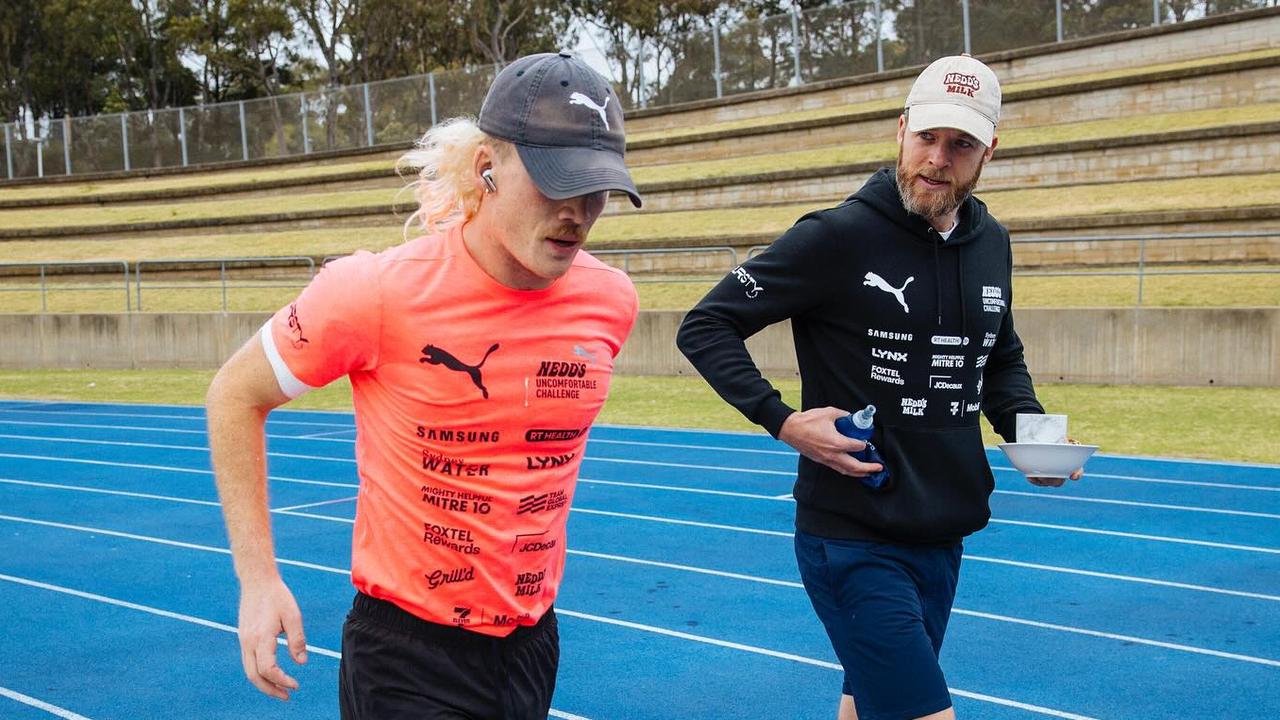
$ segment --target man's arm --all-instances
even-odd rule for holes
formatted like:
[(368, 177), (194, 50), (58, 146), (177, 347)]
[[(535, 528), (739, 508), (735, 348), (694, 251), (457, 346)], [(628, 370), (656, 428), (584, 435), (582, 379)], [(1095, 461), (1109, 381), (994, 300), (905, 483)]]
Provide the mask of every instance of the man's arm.
[[(985, 389), (982, 400), (982, 409), (995, 431), (1007, 442), (1016, 442), (1016, 417), (1018, 413), (1044, 413), (1044, 409), (1037, 399), (1032, 380), (1024, 360), (1024, 347), (1014, 328), (1011, 300), (1010, 310), (1003, 319), (994, 345), (985, 366), (983, 380)], [(1034, 485), (1045, 487), (1060, 487), (1065, 481), (1061, 478), (1029, 477), (1028, 481)], [(1079, 480), (1083, 473), (1082, 469), (1078, 469), (1070, 475), (1070, 480)]]
[(1016, 414), (1021, 413), (1043, 413), (1044, 409), (1037, 399), (1032, 380), (1025, 362), (1023, 345), (1014, 328), (1012, 310), (1003, 319), (984, 369), (982, 409), (996, 433), (1003, 437), (1006, 442), (1016, 442)]
[(299, 684), (279, 667), (276, 661), (277, 635), (285, 632), (291, 657), (298, 663), (306, 663), (306, 645), (299, 608), (279, 574), (274, 555), (267, 494), (264, 424), (269, 412), (289, 399), (281, 390), (257, 333), (220, 368), (209, 389), (206, 400), (211, 457), (240, 587), (239, 628), (242, 662), (246, 676), (263, 693), (286, 701)]
[(744, 340), (770, 324), (793, 317), (822, 302), (827, 288), (839, 280), (827, 276), (840, 270), (826, 253), (830, 252), (832, 229), (814, 215), (803, 218), (765, 252), (742, 265), (719, 282), (686, 316), (677, 335), (677, 346), (714, 390), (746, 417), (805, 456), (847, 475), (860, 477), (883, 469), (879, 464), (862, 463), (848, 454), (866, 447), (863, 442), (843, 436), (835, 430), (834, 421), (849, 410), (826, 407), (797, 412), (781, 400), (780, 394), (762, 375), (746, 347)]

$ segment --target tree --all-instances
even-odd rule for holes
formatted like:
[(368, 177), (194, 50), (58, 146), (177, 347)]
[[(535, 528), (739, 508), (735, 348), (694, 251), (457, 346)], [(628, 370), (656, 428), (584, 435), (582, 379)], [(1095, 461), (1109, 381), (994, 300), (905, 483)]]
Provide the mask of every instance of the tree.
[[(619, 96), (630, 99), (655, 96), (663, 92), (681, 58), (688, 54), (696, 32), (704, 32), (710, 27), (710, 18), (725, 4), (717, 0), (675, 0), (671, 2), (656, 0), (579, 0), (576, 9), (607, 36), (606, 56), (619, 68), (620, 80)], [(650, 60), (656, 55), (658, 73), (652, 78), (643, 77), (641, 47), (649, 48)]]
[(347, 75), (338, 54), (340, 47), (350, 47), (352, 43), (349, 33), (349, 27), (360, 8), (360, 0), (288, 0), (287, 4), (293, 15), (301, 21), (305, 39), (318, 48), (326, 64), (328, 87), (336, 87), (342, 84)]

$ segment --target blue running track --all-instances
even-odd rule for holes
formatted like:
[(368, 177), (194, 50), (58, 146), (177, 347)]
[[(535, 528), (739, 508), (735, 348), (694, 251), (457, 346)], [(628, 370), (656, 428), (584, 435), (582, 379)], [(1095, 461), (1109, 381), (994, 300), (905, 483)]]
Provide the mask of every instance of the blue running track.
[[(281, 570), (302, 607), (312, 657), (300, 669), (279, 655), (302, 688), (287, 704), (261, 696), (242, 676), (236, 638), (237, 590), (209, 462), (201, 408), (3, 401), (0, 410), (0, 718), (140, 719), (153, 718), (335, 718), (340, 627), (353, 595), (347, 575), (355, 490), (352, 417), (342, 413), (275, 411), (268, 422), (271, 505)], [(991, 526), (967, 540), (959, 592), (942, 659), (960, 719), (1068, 718), (1127, 719), (1280, 717), (1280, 467), (1104, 456), (1091, 460), (1085, 480), (1058, 490), (1031, 487), (996, 450), (987, 453), (998, 478)], [(833, 720), (842, 672), (798, 582), (792, 547), (794, 452), (763, 435), (599, 426), (592, 431), (570, 522), (567, 574), (559, 601), (563, 658), (552, 718)]]

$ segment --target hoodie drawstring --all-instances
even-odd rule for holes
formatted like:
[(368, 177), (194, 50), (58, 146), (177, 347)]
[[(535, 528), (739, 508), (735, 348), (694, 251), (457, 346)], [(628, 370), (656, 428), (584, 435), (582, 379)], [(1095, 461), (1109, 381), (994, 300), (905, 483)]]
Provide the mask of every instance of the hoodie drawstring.
[[(942, 326), (942, 293), (940, 275), (940, 270), (939, 247), (941, 243), (939, 237), (934, 243), (935, 277), (935, 281), (937, 304), (937, 325)], [(937, 231), (931, 231), (932, 234)]]

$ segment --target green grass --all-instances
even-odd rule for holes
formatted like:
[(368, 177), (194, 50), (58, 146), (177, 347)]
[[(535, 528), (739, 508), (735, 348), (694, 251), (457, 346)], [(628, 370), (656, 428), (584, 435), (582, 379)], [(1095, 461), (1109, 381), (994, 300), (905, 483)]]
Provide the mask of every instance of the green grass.
[[(318, 256), (346, 254), (358, 249), (379, 251), (404, 241), (402, 225), (391, 224), (384, 226), (354, 227), (330, 227), (302, 230), (213, 234), (155, 235), (95, 240), (69, 239), (7, 241), (3, 242), (4, 262), (31, 262), (87, 260), (126, 260), (131, 263), (141, 260), (195, 258), (218, 258), (303, 255)], [(395, 218), (388, 212), (388, 219), (394, 224)]]
[[(1280, 463), (1280, 446), (1275, 441), (1273, 428), (1280, 427), (1280, 388), (1129, 387), (1089, 385), (1041, 385), (1037, 391), (1047, 410), (1070, 415), (1071, 435), (1082, 442), (1101, 445), (1103, 453), (1131, 454)], [(139, 402), (193, 405), (201, 403), (213, 371), (167, 370), (129, 371), (125, 370), (25, 371), (0, 371), (0, 398), (15, 398), (101, 402)], [(699, 377), (636, 377), (620, 376), (613, 379), (609, 399), (598, 421), (603, 423), (752, 431), (761, 432), (722, 402)], [(291, 408), (350, 410), (350, 389), (345, 379), (291, 402)], [(798, 405), (799, 380), (786, 379), (775, 382), (789, 404)], [(985, 442), (992, 445), (999, 442), (983, 421)], [(1195, 412), (1194, 432), (1188, 432), (1188, 414)]]
[[(1280, 266), (1252, 266), (1248, 269), (1270, 269), (1270, 274), (1147, 276), (1144, 281), (1143, 307), (1257, 307), (1280, 306)], [(1019, 308), (1066, 308), (1129, 307), (1137, 304), (1137, 277), (1082, 276), (1014, 277), (1014, 295)], [(687, 310), (703, 297), (716, 280), (688, 282), (636, 282), (643, 310)], [(1224, 269), (1237, 269), (1236, 266), (1218, 266)], [(1201, 270), (1212, 266), (1194, 266)]]
[[(1225, 274), (1149, 276), (1144, 280), (1143, 305), (1149, 307), (1252, 307), (1280, 305), (1280, 266), (1249, 266), (1272, 271), (1267, 274)], [(113, 284), (101, 275), (82, 285), (61, 281), (48, 284), (43, 309), (38, 285), (29, 281), (0, 281), (0, 313), (71, 312), (120, 312), (126, 308), (122, 276)], [(1019, 307), (1127, 307), (1137, 304), (1137, 277), (1081, 276), (1015, 277), (1014, 290)], [(222, 292), (216, 280), (197, 281), (183, 280), (192, 286), (183, 289), (143, 288), (143, 309), (148, 312), (206, 312), (222, 310)], [(720, 279), (713, 273), (700, 279), (683, 281), (661, 280), (647, 281), (641, 276), (636, 277), (642, 310), (688, 310)], [(227, 309), (231, 311), (273, 311), (293, 300), (306, 281), (305, 276), (286, 281), (272, 280), (288, 286), (272, 288), (227, 287)], [(1183, 269), (1213, 270), (1214, 266), (1178, 266)], [(1219, 269), (1233, 270), (1238, 266), (1215, 266)], [(169, 280), (156, 280), (156, 284), (169, 284)]]
[[(1124, 213), (1234, 208), (1277, 204), (1280, 193), (1280, 172), (1272, 173), (996, 191), (979, 193), (995, 216), (1005, 222)], [(393, 217), (389, 207), (396, 193), (387, 189), (337, 193), (320, 193), (290, 197), (177, 204), (161, 207), (145, 206), (53, 211), (0, 211), (0, 223), (13, 227), (88, 224), (188, 218), (204, 218), (260, 212), (285, 212), (386, 203), (388, 221)], [(781, 233), (806, 211), (831, 205), (831, 201), (774, 206), (649, 213), (628, 212), (610, 216), (592, 229), (592, 241), (602, 244), (624, 240), (692, 237), (734, 237)]]
[(294, 212), (373, 206), (385, 206), (390, 219), (393, 202), (413, 202), (412, 194), (401, 189), (379, 188), (353, 191), (301, 193), (277, 196), (257, 195), (222, 200), (165, 202), (132, 205), (78, 206), (61, 208), (19, 209), (0, 210), (0, 226), (10, 228), (26, 228), (113, 225), (125, 225), (133, 223), (237, 217), (271, 213)]
[(0, 200), (13, 200), (37, 198), (87, 198), (105, 193), (148, 192), (193, 188), (208, 188), (212, 191), (231, 185), (254, 184), (269, 187), (280, 180), (304, 177), (320, 182), (335, 175), (350, 172), (383, 169), (390, 178), (394, 172), (394, 159), (385, 155), (377, 160), (361, 160), (327, 164), (301, 161), (284, 166), (273, 166), (244, 170), (213, 170), (186, 175), (92, 181), (77, 183), (20, 186), (11, 188), (0, 188)]

